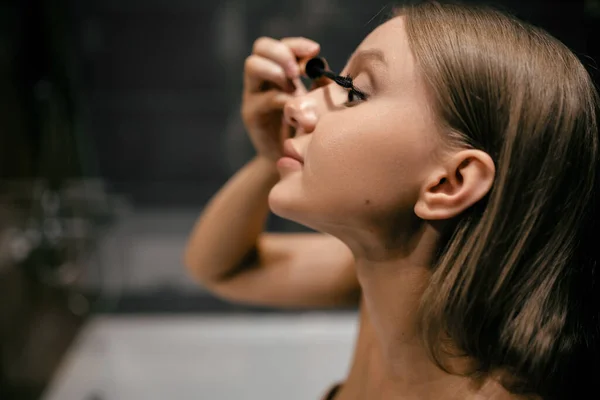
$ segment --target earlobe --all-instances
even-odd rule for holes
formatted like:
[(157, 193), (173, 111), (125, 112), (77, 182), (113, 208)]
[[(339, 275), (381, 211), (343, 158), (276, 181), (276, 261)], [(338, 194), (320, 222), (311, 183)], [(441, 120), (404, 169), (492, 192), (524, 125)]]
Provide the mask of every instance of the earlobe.
[(481, 150), (467, 149), (454, 154), (435, 170), (424, 183), (423, 188), (414, 207), (415, 214), (420, 218), (426, 220), (442, 220), (454, 218), (486, 196), (492, 187), (495, 176), (495, 166), (491, 157)]

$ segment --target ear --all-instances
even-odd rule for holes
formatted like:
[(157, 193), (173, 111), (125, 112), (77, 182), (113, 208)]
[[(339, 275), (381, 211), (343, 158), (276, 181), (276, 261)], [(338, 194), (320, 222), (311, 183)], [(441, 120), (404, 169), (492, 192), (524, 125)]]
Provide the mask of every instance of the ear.
[(415, 214), (420, 218), (426, 220), (441, 220), (450, 219), (457, 216), (483, 198), (491, 189), (495, 176), (495, 166), (491, 157), (486, 153), (479, 150), (469, 149), (456, 152), (437, 168), (426, 179), (414, 208)]

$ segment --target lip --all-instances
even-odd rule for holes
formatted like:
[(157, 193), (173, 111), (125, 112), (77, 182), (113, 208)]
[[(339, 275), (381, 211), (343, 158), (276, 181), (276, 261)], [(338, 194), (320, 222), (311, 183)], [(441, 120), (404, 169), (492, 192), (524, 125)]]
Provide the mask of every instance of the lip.
[(284, 157), (286, 157), (294, 159), (298, 161), (303, 164), (304, 161), (302, 156), (300, 154), (294, 147), (292, 143), (291, 139), (288, 139), (284, 141), (283, 148), (283, 153)]

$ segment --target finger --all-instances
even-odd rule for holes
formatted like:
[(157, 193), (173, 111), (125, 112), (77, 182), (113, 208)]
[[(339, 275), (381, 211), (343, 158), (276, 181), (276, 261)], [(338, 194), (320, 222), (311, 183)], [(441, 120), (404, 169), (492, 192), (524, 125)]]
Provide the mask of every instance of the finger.
[(281, 39), (282, 43), (289, 47), (296, 57), (298, 59), (302, 59), (304, 58), (309, 59), (316, 56), (320, 51), (320, 47), (319, 43), (309, 39), (302, 37), (290, 37)]
[(273, 61), (263, 57), (253, 54), (248, 57), (245, 62), (244, 84), (246, 89), (250, 92), (257, 92), (262, 90), (265, 82), (270, 82), (274, 84), (282, 90), (287, 91), (293, 91), (294, 89), (285, 73), (284, 69), (280, 65)]
[(246, 101), (245, 106), (242, 107), (242, 115), (246, 117), (247, 120), (255, 120), (259, 119), (263, 116), (275, 112), (282, 112), (285, 105), (289, 100), (293, 98), (293, 95), (276, 90), (272, 90), (265, 92), (253, 95), (251, 101)]
[(293, 94), (296, 96), (304, 95), (304, 94), (308, 93), (308, 91), (305, 85), (300, 78), (301, 77), (297, 77), (292, 80), (291, 81), (294, 87)]
[(276, 90), (270, 90), (270, 91), (257, 95), (256, 102), (255, 101), (256, 108), (266, 110), (274, 110), (283, 109), (286, 103), (294, 97), (292, 94), (286, 93)]
[[(255, 41), (253, 49), (253, 53), (271, 60), (282, 66), (288, 77), (292, 79), (300, 75), (300, 71), (298, 66), (296, 53), (298, 45), (296, 41), (289, 40), (283, 41), (279, 41), (272, 38), (262, 37)], [(294, 48), (287, 45), (286, 42), (291, 42)], [(306, 54), (305, 50), (302, 54)]]

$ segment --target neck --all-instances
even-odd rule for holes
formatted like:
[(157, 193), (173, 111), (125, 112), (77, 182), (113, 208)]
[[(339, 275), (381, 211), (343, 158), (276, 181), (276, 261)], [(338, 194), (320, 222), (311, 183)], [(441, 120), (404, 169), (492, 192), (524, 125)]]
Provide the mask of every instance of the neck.
[[(482, 390), (474, 388), (471, 381), (467, 378), (446, 373), (432, 362), (420, 340), (417, 328), (417, 312), (422, 295), (428, 284), (431, 273), (432, 256), (439, 240), (438, 231), (431, 226), (425, 225), (419, 234), (417, 242), (391, 249), (388, 243), (386, 249), (378, 248), (352, 247), (356, 260), (357, 274), (363, 291), (366, 310), (381, 349), (384, 373), (382, 393), (388, 393), (391, 399), (401, 395), (403, 399), (417, 399), (421, 400), (436, 399), (460, 400), (480, 398), (485, 399), (504, 399), (503, 394), (499, 397), (501, 390), (494, 390), (495, 395), (482, 397)], [(485, 390), (489, 392), (489, 383)]]

